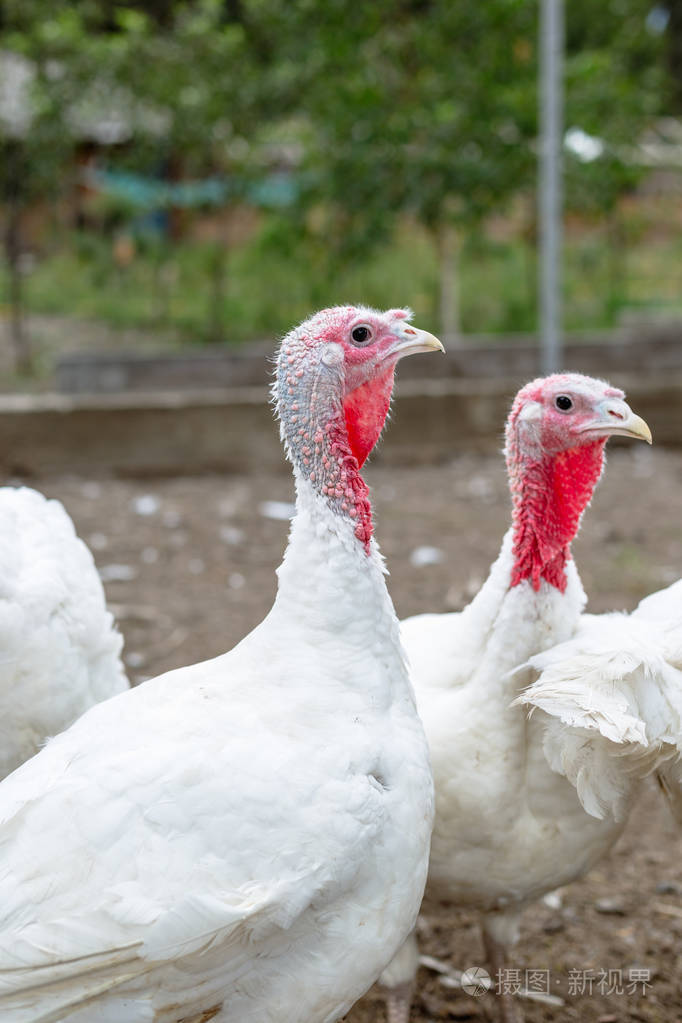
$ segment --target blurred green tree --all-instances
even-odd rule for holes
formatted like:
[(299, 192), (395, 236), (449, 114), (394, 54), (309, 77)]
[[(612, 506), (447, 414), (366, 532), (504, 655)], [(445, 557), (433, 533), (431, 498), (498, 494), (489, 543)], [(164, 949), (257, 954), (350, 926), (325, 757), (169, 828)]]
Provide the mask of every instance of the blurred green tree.
[[(483, 218), (520, 193), (534, 193), (537, 125), (537, 0), (488, 0), (484, 3), (453, 3), (448, 0), (379, 0), (365, 5), (342, 0), (303, 0), (289, 9), (299, 21), (300, 61), (306, 80), (302, 103), (315, 128), (315, 146), (309, 149), (311, 195), (328, 206), (328, 219), (317, 219), (338, 255), (361, 252), (388, 234), (399, 214), (412, 213), (433, 235), (439, 248), (441, 326), (446, 334), (457, 333), (458, 323), (455, 281), (459, 239)], [(596, 6), (588, 0), (567, 4), (566, 123), (584, 135), (595, 134), (603, 147), (603, 156), (593, 169), (587, 159), (569, 157), (569, 197), (576, 205), (609, 208), (633, 179), (632, 142), (660, 107), (662, 91), (661, 46), (655, 34), (647, 30), (648, 0), (625, 0)]]
[[(387, 238), (400, 218), (412, 217), (429, 231), (439, 252), (441, 325), (446, 334), (458, 333), (457, 260), (462, 241), (482, 219), (518, 195), (534, 193), (537, 120), (537, 0), (376, 0), (365, 4), (344, 0), (55, 0), (4, 0), (0, 12), (3, 51), (21, 55), (32, 69), (29, 114), (18, 127), (0, 116), (0, 191), (6, 219), (5, 250), (11, 273), (17, 362), (25, 366), (31, 360), (21, 322), (21, 211), (37, 197), (63, 187), (75, 141), (99, 122), (125, 142), (118, 155), (119, 166), (135, 172), (183, 177), (230, 176), (228, 203), (237, 204), (286, 150), (303, 186), (299, 210), (308, 229), (311, 259), (326, 266), (330, 278), (337, 263), (367, 257), (376, 243)], [(661, 35), (649, 30), (650, 0), (621, 0), (595, 5), (589, 0), (573, 0), (567, 7), (566, 126), (593, 151), (569, 150), (567, 181), (568, 200), (578, 208), (614, 209), (618, 195), (636, 179), (631, 151), (643, 125), (659, 110), (664, 89)], [(222, 335), (228, 237), (217, 236), (207, 264), (212, 282), (212, 334)]]
[(567, 8), (566, 43), (566, 138), (565, 187), (567, 209), (603, 222), (608, 242), (609, 262), (609, 289), (608, 304), (614, 314), (625, 297), (625, 274), (626, 237), (621, 224), (619, 201), (634, 190), (648, 170), (641, 159), (640, 144), (643, 132), (665, 109), (669, 83), (666, 77), (663, 33), (652, 13), (651, 0), (626, 0), (596, 5), (587, 0), (574, 0)]
[(3, 243), (9, 278), (11, 327), (10, 332), (16, 370), (25, 374), (32, 369), (32, 353), (29, 338), (23, 323), (23, 263), (22, 217), (27, 207), (36, 201), (50, 197), (63, 183), (63, 168), (71, 147), (66, 117), (69, 80), (64, 74), (62, 56), (65, 50), (77, 51), (83, 39), (79, 17), (57, 17), (54, 23), (44, 17), (44, 7), (36, 0), (19, 3), (14, 0), (7, 0), (2, 9), (3, 48), (0, 58), (5, 89), (4, 102), (0, 111), (0, 199), (4, 216)]
[(667, 0), (655, 6), (655, 17), (665, 34), (665, 49), (670, 77), (670, 92), (676, 113), (682, 112), (682, 0)]
[(370, 5), (336, 1), (295, 5), (300, 22), (301, 62), (308, 74), (303, 105), (315, 127), (315, 146), (309, 150), (310, 192), (330, 208), (331, 223), (324, 228), (336, 257), (364, 251), (391, 231), (397, 216), (410, 214), (432, 233), (440, 254), (441, 270), (440, 290), (441, 326), (446, 334), (457, 334), (459, 325), (455, 285), (455, 266), (461, 232), (527, 184), (535, 159), (529, 143), (535, 132), (535, 5), (521, 0), (489, 0), (485, 3), (452, 3), (447, 0), (378, 0)]
[[(18, 369), (28, 370), (31, 360), (29, 338), (22, 321), (22, 213), (36, 200), (68, 188), (75, 144), (87, 137), (123, 143), (117, 162), (130, 170), (157, 175), (161, 166), (171, 178), (231, 172), (230, 202), (238, 202), (254, 174), (262, 173), (263, 138), (268, 126), (292, 101), (298, 79), (286, 55), (276, 60), (279, 26), (286, 9), (274, 0), (149, 0), (145, 2), (97, 3), (92, 0), (56, 0), (47, 7), (39, 0), (6, 0), (2, 7), (3, 59), (19, 62), (21, 116), (0, 117), (0, 195), (5, 221), (5, 256), (9, 268), (12, 333)], [(210, 314), (215, 334), (220, 334), (225, 280), (226, 239), (216, 238), (209, 263), (213, 282)]]

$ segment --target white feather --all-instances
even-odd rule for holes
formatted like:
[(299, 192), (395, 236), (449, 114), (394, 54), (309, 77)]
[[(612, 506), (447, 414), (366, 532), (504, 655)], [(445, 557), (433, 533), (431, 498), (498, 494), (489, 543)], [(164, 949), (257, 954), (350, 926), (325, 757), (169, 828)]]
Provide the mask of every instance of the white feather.
[(34, 754), (46, 738), (63, 730), (90, 706), (128, 688), (120, 657), (122, 640), (105, 605), (103, 589), (90, 552), (76, 535), (72, 523), (61, 504), (27, 488), (0, 488), (0, 778)]
[(534, 682), (517, 701), (541, 710), (553, 719), (546, 730), (545, 747), (550, 763), (576, 785), (585, 809), (595, 816), (621, 818), (625, 812), (628, 793), (635, 779), (657, 770), (673, 803), (681, 802), (678, 760), (682, 751), (682, 582), (647, 597), (632, 614), (584, 615), (573, 639), (530, 658), (528, 664), (534, 672)]

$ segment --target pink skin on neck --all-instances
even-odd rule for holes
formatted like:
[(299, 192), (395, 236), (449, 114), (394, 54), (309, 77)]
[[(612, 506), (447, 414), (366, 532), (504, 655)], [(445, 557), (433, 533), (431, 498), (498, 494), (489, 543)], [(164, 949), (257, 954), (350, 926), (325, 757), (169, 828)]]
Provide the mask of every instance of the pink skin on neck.
[(341, 499), (341, 509), (355, 521), (355, 536), (363, 543), (366, 553), (370, 553), (370, 543), (373, 533), (372, 514), (368, 488), (359, 471), (381, 434), (389, 409), (393, 383), (394, 365), (390, 365), (382, 375), (364, 383), (345, 397), (343, 404), (343, 420), (340, 416), (330, 421), (326, 430), (331, 458), (323, 459), (324, 476), (319, 481), (323, 494)]
[(600, 438), (582, 446), (570, 448), (535, 460), (520, 453), (515, 442), (510, 445), (509, 472), (513, 506), (513, 546), (514, 562), (511, 581), (512, 588), (528, 578), (534, 590), (539, 591), (542, 578), (563, 593), (567, 587), (566, 565), (571, 557), (570, 545), (577, 533), (582, 515), (590, 500), (603, 468), (605, 438)]
[(389, 409), (395, 364), (391, 364), (384, 372), (356, 388), (345, 397), (342, 408), (334, 412), (324, 425), (316, 424), (316, 405), (314, 399), (308, 411), (293, 404), (292, 424), (298, 435), (302, 468), (317, 490), (327, 497), (341, 514), (348, 516), (354, 523), (355, 535), (369, 555), (373, 531), (372, 514), (368, 488), (360, 473), (360, 469), (380, 436)]

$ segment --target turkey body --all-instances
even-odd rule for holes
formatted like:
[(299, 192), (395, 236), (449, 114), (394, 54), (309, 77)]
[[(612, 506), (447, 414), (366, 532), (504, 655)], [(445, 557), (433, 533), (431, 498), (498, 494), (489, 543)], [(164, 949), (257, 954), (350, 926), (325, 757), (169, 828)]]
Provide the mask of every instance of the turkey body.
[(552, 769), (544, 751), (545, 723), (540, 715), (528, 717), (521, 707), (510, 706), (528, 677), (515, 670), (534, 653), (572, 635), (579, 622), (585, 598), (574, 563), (568, 564), (568, 583), (564, 594), (543, 581), (537, 594), (528, 582), (509, 588), (513, 562), (511, 532), (487, 580), (473, 602), (460, 614), (418, 616), (402, 622), (402, 636), (411, 667), (418, 705), (431, 750), (437, 796), (437, 812), (432, 839), (428, 895), (493, 914), (489, 923), (514, 940), (519, 910), (543, 894), (581, 876), (606, 853), (622, 831), (623, 821), (597, 820), (585, 813), (573, 784)]
[[(335, 1020), (367, 989), (415, 919), (426, 874), (431, 784), (426, 746), (397, 644), (397, 628), (379, 564), (368, 580), (363, 550), (358, 550), (358, 572), (334, 573), (333, 624), (346, 635), (340, 651), (318, 609), (299, 598), (300, 633), (292, 635), (285, 588), (267, 619), (231, 652), (216, 659), (162, 676), (92, 710), (5, 783), (2, 795), (0, 902), (3, 906), (0, 961), (11, 974), (26, 968), (60, 977), (55, 1002), (62, 996), (73, 1020), (169, 1023), (218, 1005), (217, 1020)], [(0, 986), (1, 1018), (16, 1023), (37, 1019), (42, 990), (5, 998)], [(320, 580), (339, 554), (338, 543), (318, 542), (319, 561), (311, 569)], [(383, 587), (382, 604), (353, 631), (349, 591), (369, 609)], [(311, 548), (299, 522), (292, 543)], [(298, 641), (310, 641), (308, 662), (301, 664)], [(357, 687), (347, 685), (362, 664)], [(50, 835), (49, 849), (39, 835)]]
[(93, 705), (128, 688), (120, 656), (123, 641), (105, 604), (103, 589), (90, 552), (76, 535), (72, 522), (61, 504), (27, 488), (3, 487), (0, 492), (0, 777), (4, 777), (36, 752), (44, 740), (69, 726), (79, 715)]
[(294, 465), (297, 506), (271, 612), (237, 647), (218, 658), (168, 673), (93, 708), (0, 786), (0, 1017), (4, 1023), (203, 1023), (210, 1019), (246, 1023), (333, 1023), (370, 986), (414, 926), (426, 877), (433, 810), (433, 790), (426, 740), (416, 710), (380, 555), (373, 538), (369, 501), (344, 428), (342, 403), (350, 373), (371, 408), (371, 384), (380, 379), (380, 410), (356, 427), (370, 450), (386, 416), (386, 364), (392, 373), (398, 347), (420, 350), (440, 343), (403, 323), (406, 312), (381, 313), (350, 307), (322, 312), (286, 337), (279, 354), (278, 403), (284, 440)]
[[(494, 974), (503, 968), (509, 947), (517, 940), (522, 909), (544, 894), (580, 877), (607, 853), (620, 835), (637, 786), (630, 788), (620, 818), (596, 818), (585, 810), (576, 787), (556, 768), (546, 746), (546, 720), (514, 702), (532, 678), (531, 658), (573, 637), (580, 628), (586, 598), (569, 548), (602, 470), (605, 439), (613, 431), (650, 439), (648, 428), (608, 384), (574, 374), (563, 374), (531, 382), (517, 394), (507, 423), (506, 452), (512, 502), (512, 526), (480, 592), (460, 614), (420, 615), (402, 622), (401, 630), (418, 706), (430, 748), (437, 797), (426, 898), (474, 908), (481, 913), (487, 955)], [(408, 1023), (410, 989), (419, 962), (414, 934), (404, 951), (384, 973), (391, 1023)], [(510, 995), (500, 992), (505, 1023), (519, 1018)]]

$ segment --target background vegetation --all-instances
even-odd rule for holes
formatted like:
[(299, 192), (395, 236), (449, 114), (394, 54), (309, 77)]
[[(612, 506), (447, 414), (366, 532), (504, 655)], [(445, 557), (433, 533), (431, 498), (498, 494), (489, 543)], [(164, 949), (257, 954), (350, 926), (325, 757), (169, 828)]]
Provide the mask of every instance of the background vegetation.
[[(537, 70), (537, 0), (381, 0), (360, 4), (345, 0), (156, 0), (132, 3), (108, 0), (4, 0), (0, 6), (0, 75), (6, 83), (0, 99), (0, 195), (5, 259), (1, 281), (18, 366), (28, 371), (33, 355), (22, 311), (100, 320), (182, 341), (239, 341), (275, 335), (317, 305), (350, 299), (384, 305), (406, 300), (445, 333), (532, 330), (535, 326)], [(566, 124), (566, 325), (570, 328), (612, 325), (633, 309), (679, 310), (679, 214), (675, 130), (661, 199), (642, 198), (641, 186), (652, 174), (645, 141), (680, 114), (681, 2), (642, 0), (571, 0), (567, 7)]]

